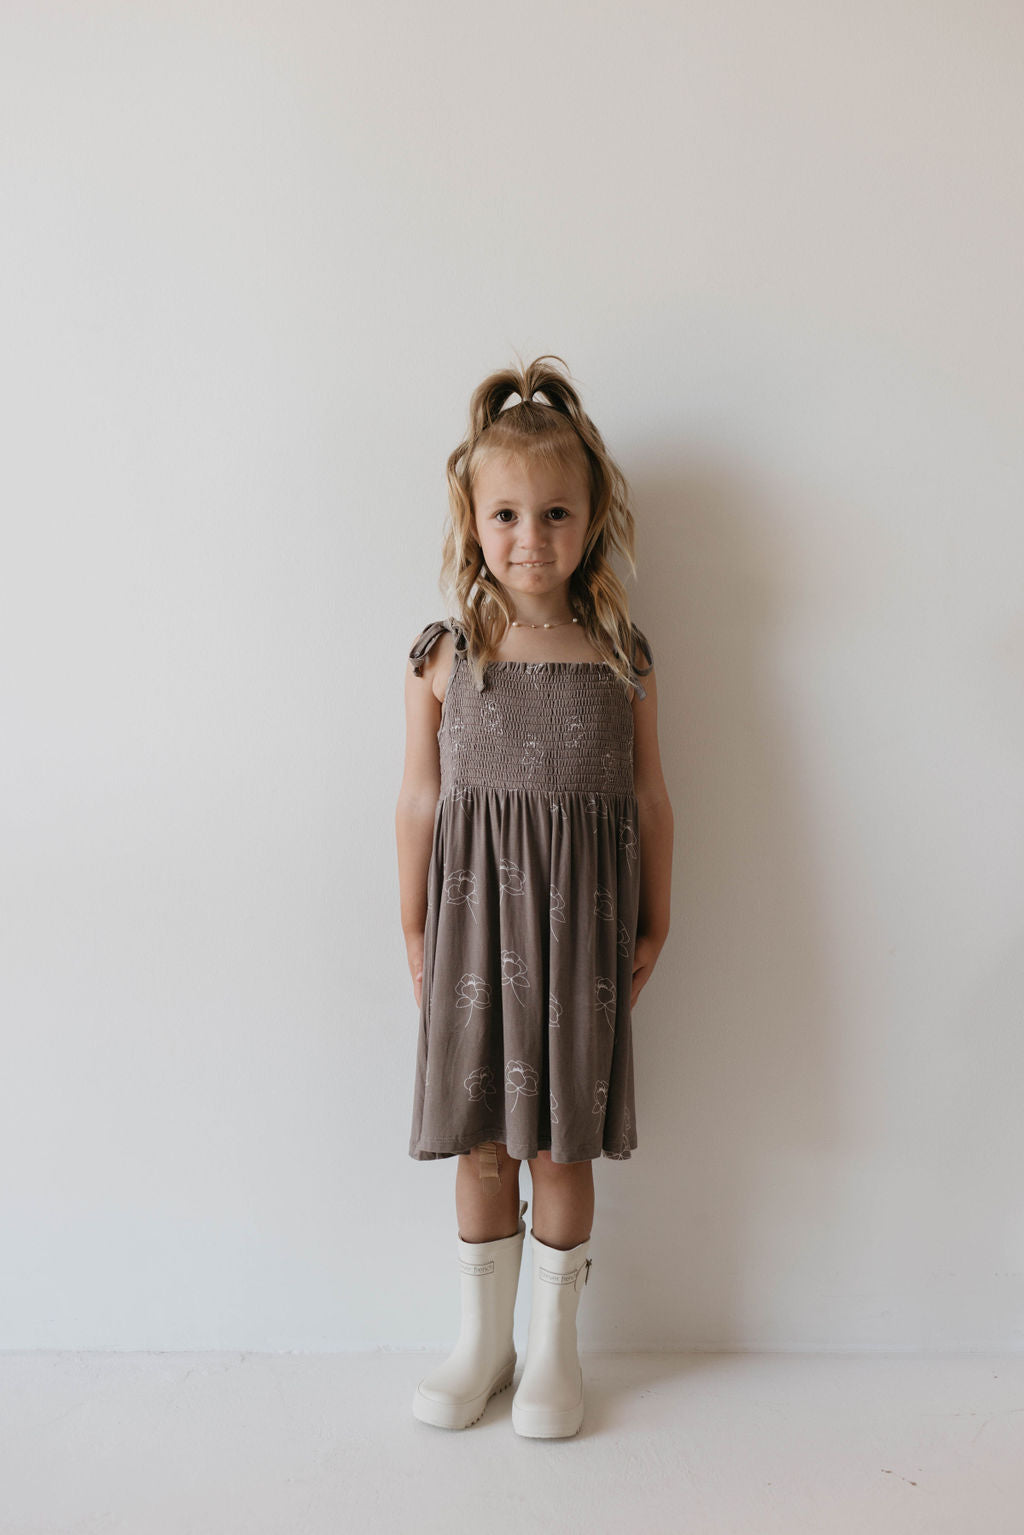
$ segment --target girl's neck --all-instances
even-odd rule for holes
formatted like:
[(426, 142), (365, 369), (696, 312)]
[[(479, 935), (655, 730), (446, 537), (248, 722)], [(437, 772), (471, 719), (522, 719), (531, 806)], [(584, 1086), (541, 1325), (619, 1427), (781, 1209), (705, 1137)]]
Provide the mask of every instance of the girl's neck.
[(570, 627), (575, 616), (568, 595), (568, 582), (561, 587), (536, 597), (519, 593), (513, 598), (506, 590), (506, 595), (513, 612), (513, 617), (518, 626), (526, 628), (533, 626), (540, 628), (544, 625)]
[(565, 627), (571, 625), (574, 621), (574, 614), (551, 614), (543, 613), (539, 616), (535, 616), (529, 612), (525, 613), (516, 610), (512, 626), (523, 628)]
[(498, 645), (494, 659), (507, 661), (524, 662), (600, 660), (600, 656), (593, 647), (582, 621), (574, 623), (570, 622), (550, 628), (510, 627)]

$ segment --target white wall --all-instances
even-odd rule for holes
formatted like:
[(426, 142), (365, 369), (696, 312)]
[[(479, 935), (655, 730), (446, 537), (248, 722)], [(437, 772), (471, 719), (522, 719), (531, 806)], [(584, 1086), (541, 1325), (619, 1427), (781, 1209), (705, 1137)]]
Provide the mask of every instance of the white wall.
[(1022, 12), (997, 0), (651, 4), (227, 4), (5, 4), (0, 25), (3, 226), (2, 982), (0, 1347), (334, 1349), (450, 1342), (456, 1304), (454, 1166), (407, 1157), (417, 1018), (399, 924), (393, 813), (401, 772), (405, 654), (419, 628), (445, 611), (437, 586), (446, 456), (461, 438), (470, 391), (489, 369), (548, 350), (562, 354), (636, 493), (641, 571), (632, 610), (654, 645), (677, 848), (671, 940), (635, 1012), (639, 1150), (628, 1163), (598, 1162), (593, 1272), (580, 1334), (585, 1348), (1015, 1349), (1024, 1337), (1021, 1074), (1024, 989), (1024, 621), (1022, 617)]

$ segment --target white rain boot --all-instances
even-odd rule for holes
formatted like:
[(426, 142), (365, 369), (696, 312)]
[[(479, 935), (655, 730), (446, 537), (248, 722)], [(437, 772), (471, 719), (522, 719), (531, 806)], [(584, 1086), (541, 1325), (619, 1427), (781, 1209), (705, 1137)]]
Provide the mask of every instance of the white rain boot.
[(578, 1352), (576, 1324), (580, 1293), (590, 1277), (590, 1238), (569, 1250), (556, 1249), (538, 1241), (531, 1227), (533, 1290), (525, 1368), (512, 1402), (512, 1425), (519, 1435), (542, 1438), (571, 1437), (579, 1431), (583, 1420), (583, 1378)]
[(514, 1312), (525, 1232), (526, 1199), (520, 1201), (518, 1232), (509, 1237), (481, 1243), (467, 1243), (457, 1237), (461, 1277), (461, 1329), (453, 1354), (435, 1371), (420, 1381), (414, 1397), (413, 1412), (418, 1420), (442, 1428), (459, 1429), (472, 1425), (482, 1414), (491, 1396), (507, 1388), (512, 1382), (517, 1360), (513, 1337)]

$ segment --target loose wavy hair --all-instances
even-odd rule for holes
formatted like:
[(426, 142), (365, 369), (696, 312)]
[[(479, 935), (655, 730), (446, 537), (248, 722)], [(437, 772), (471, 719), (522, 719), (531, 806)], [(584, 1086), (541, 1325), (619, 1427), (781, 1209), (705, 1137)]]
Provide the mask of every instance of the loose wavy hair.
[[(466, 632), (467, 658), (476, 687), (482, 689), (484, 671), (510, 627), (515, 613), (505, 590), (485, 566), (482, 550), (473, 528), (473, 483), (481, 463), (495, 455), (510, 455), (518, 460), (540, 459), (566, 467), (582, 465), (590, 486), (590, 517), (581, 562), (570, 578), (568, 595), (570, 608), (596, 649), (625, 684), (631, 684), (634, 642), (626, 592), (609, 559), (614, 550), (622, 554), (636, 576), (635, 529), (627, 481), (607, 450), (596, 426), (585, 412), (562, 358), (549, 353), (518, 369), (508, 368), (490, 374), (475, 390), (470, 401), (468, 434), (446, 461), (450, 511), (442, 547), (441, 587)], [(520, 396), (517, 405), (506, 405), (511, 395)]]

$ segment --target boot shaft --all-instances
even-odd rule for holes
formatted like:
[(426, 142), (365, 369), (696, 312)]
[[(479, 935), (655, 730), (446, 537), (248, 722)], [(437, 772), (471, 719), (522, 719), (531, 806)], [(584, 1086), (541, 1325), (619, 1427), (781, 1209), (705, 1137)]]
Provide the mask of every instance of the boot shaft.
[(576, 1325), (580, 1296), (588, 1281), (591, 1263), (589, 1239), (568, 1250), (557, 1249), (540, 1242), (531, 1229), (532, 1271), (533, 1290), (530, 1323), (530, 1344), (557, 1341), (562, 1350), (576, 1354)]
[(526, 1229), (523, 1218), (528, 1202), (524, 1200), (520, 1202), (520, 1218), (517, 1232), (508, 1237), (480, 1243), (468, 1243), (457, 1237), (458, 1258), (460, 1275), (462, 1330), (475, 1329), (490, 1322), (498, 1316), (511, 1318), (516, 1301)]

